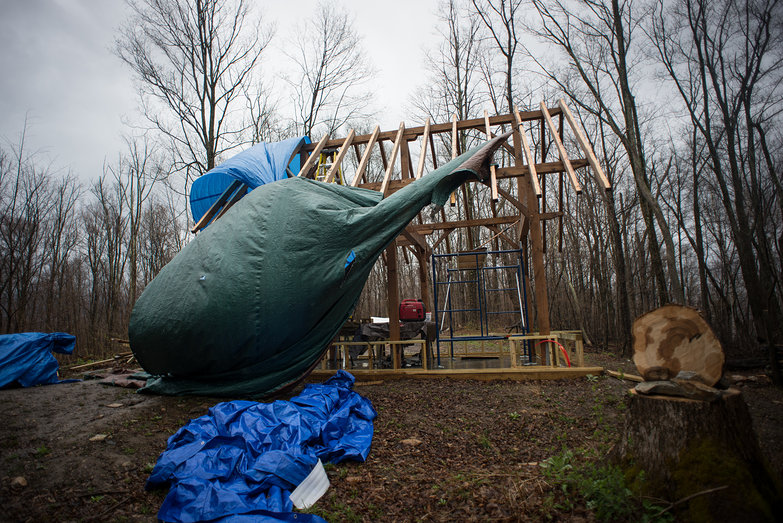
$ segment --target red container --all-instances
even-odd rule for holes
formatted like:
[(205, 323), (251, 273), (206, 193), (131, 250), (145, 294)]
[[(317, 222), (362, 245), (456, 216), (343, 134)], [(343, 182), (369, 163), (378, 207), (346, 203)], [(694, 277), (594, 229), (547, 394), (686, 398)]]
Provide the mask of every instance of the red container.
[(421, 300), (413, 299), (405, 299), (400, 303), (399, 310), (399, 317), (400, 321), (423, 321), (425, 318), (425, 310), (423, 302)]

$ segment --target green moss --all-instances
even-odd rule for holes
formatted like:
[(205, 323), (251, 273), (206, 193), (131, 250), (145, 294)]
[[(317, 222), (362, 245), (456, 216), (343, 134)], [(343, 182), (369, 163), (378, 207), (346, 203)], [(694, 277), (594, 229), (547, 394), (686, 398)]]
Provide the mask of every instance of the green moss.
[(688, 521), (701, 522), (724, 521), (775, 521), (769, 495), (775, 496), (774, 492), (768, 492), (770, 488), (774, 491), (775, 487), (762, 464), (746, 463), (740, 456), (720, 445), (711, 438), (707, 437), (690, 443), (680, 454), (678, 464), (672, 473), (677, 500), (715, 488), (728, 487), (717, 492), (696, 496), (681, 507), (682, 517)]

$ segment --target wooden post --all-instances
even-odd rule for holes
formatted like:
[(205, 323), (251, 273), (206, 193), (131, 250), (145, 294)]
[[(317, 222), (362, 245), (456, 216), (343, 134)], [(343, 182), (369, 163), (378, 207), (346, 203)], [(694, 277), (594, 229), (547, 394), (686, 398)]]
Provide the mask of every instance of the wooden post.
[[(399, 312), (399, 300), (398, 273), (396, 249), (396, 243), (393, 243), (386, 248), (387, 272), (387, 286), (389, 325), (389, 339), (392, 341), (400, 341)], [(399, 346), (392, 344), (391, 349), (394, 369), (400, 369)]]
[[(529, 231), (532, 247), (532, 263), (539, 334), (550, 335), (550, 327), (549, 308), (543, 256), (543, 247), (540, 218), (537, 199), (533, 184), (532, 176), (528, 176), (526, 181), (521, 177), (517, 179), (519, 197), (528, 209)], [(524, 164), (522, 158), (523, 154), (521, 145), (522, 139), (520, 135), (522, 131), (517, 127), (514, 136), (515, 148), (515, 164), (520, 167)], [(515, 109), (517, 121), (522, 121), (519, 112)], [(544, 356), (543, 349), (539, 353), (539, 357)]]

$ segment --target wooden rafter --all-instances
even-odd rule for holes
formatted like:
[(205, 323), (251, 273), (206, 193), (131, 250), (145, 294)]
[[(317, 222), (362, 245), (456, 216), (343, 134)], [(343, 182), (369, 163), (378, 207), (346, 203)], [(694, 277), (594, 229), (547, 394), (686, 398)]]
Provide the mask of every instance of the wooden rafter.
[(336, 157), (334, 158), (333, 163), (324, 180), (327, 184), (333, 182), (334, 177), (350, 147), (352, 141), (355, 135), (354, 129), (351, 129), (348, 135), (340, 148)]
[(543, 197), (536, 168), (536, 163), (532, 154), (526, 138), (526, 133), (522, 126), (522, 120), (519, 111), (515, 108), (514, 112), (516, 125), (521, 139), (522, 148), (528, 171), (530, 173), (531, 181), (535, 195), (539, 198)]
[(582, 190), (581, 185), (578, 180), (574, 171), (562, 142), (544, 102), (541, 102), (540, 106), (544, 119), (559, 152), (561, 160), (564, 164), (567, 172), (574, 188), (577, 194), (581, 194)]
[[(298, 176), (305, 176), (309, 173), (324, 147), (329, 138), (329, 134), (325, 134), (322, 138), (317, 144), (298, 173)], [(305, 150), (304, 146), (301, 150)]]
[(387, 195), (388, 186), (397, 156), (398, 155), (403, 138), (403, 134), (405, 129), (404, 122), (401, 122), (397, 135), (395, 139), (391, 155), (381, 186), (380, 192), (385, 195)]
[(611, 190), (612, 186), (595, 156), (594, 150), (583, 133), (570, 110), (566, 105), (562, 97), (558, 103), (566, 120), (573, 131), (576, 139), (599, 180), (600, 180), (606, 190)]
[(365, 171), (372, 153), (372, 148), (380, 132), (380, 128), (377, 124), (368, 142), (363, 156), (359, 164), (352, 183), (352, 186), (357, 187), (364, 176)]
[[(490, 178), (491, 198), (494, 203), (498, 200), (498, 191), (496, 173), (496, 165), (492, 164), (490, 167)], [(485, 129), (488, 140), (492, 138), (492, 134), (487, 110), (484, 110)]]
[[(420, 179), (423, 173), (426, 158), (427, 154), (427, 147), (430, 142), (430, 118), (427, 118), (425, 123), (423, 136), (422, 137), (422, 145), (418, 164), (417, 169), (415, 175), (415, 179)], [(433, 158), (434, 156), (434, 150), (433, 152)]]

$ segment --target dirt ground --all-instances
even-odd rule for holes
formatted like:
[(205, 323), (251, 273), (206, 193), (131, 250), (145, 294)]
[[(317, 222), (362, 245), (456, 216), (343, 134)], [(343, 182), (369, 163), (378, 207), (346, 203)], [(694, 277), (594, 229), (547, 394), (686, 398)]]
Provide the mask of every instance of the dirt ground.
[[(599, 463), (621, 435), (628, 383), (609, 376), (556, 381), (514, 382), (509, 381), (401, 380), (356, 386), (356, 390), (370, 399), (378, 412), (372, 449), (367, 462), (327, 466), (332, 486), (312, 511), (332, 521), (534, 521), (544, 520), (594, 521), (595, 513), (582, 502), (561, 502), (570, 495), (557, 488), (542, 472), (541, 462), (568, 449), (576, 450), (581, 458)], [(0, 521), (154, 521), (166, 491), (144, 491), (144, 483), (169, 436), (190, 419), (203, 414), (220, 399), (201, 397), (176, 398), (140, 395), (132, 390), (86, 382), (0, 391), (4, 413), (0, 433)], [(783, 471), (783, 391), (772, 387), (760, 372), (729, 373), (743, 391), (764, 454), (779, 477)], [(633, 365), (608, 354), (588, 353), (588, 363), (633, 373)]]

